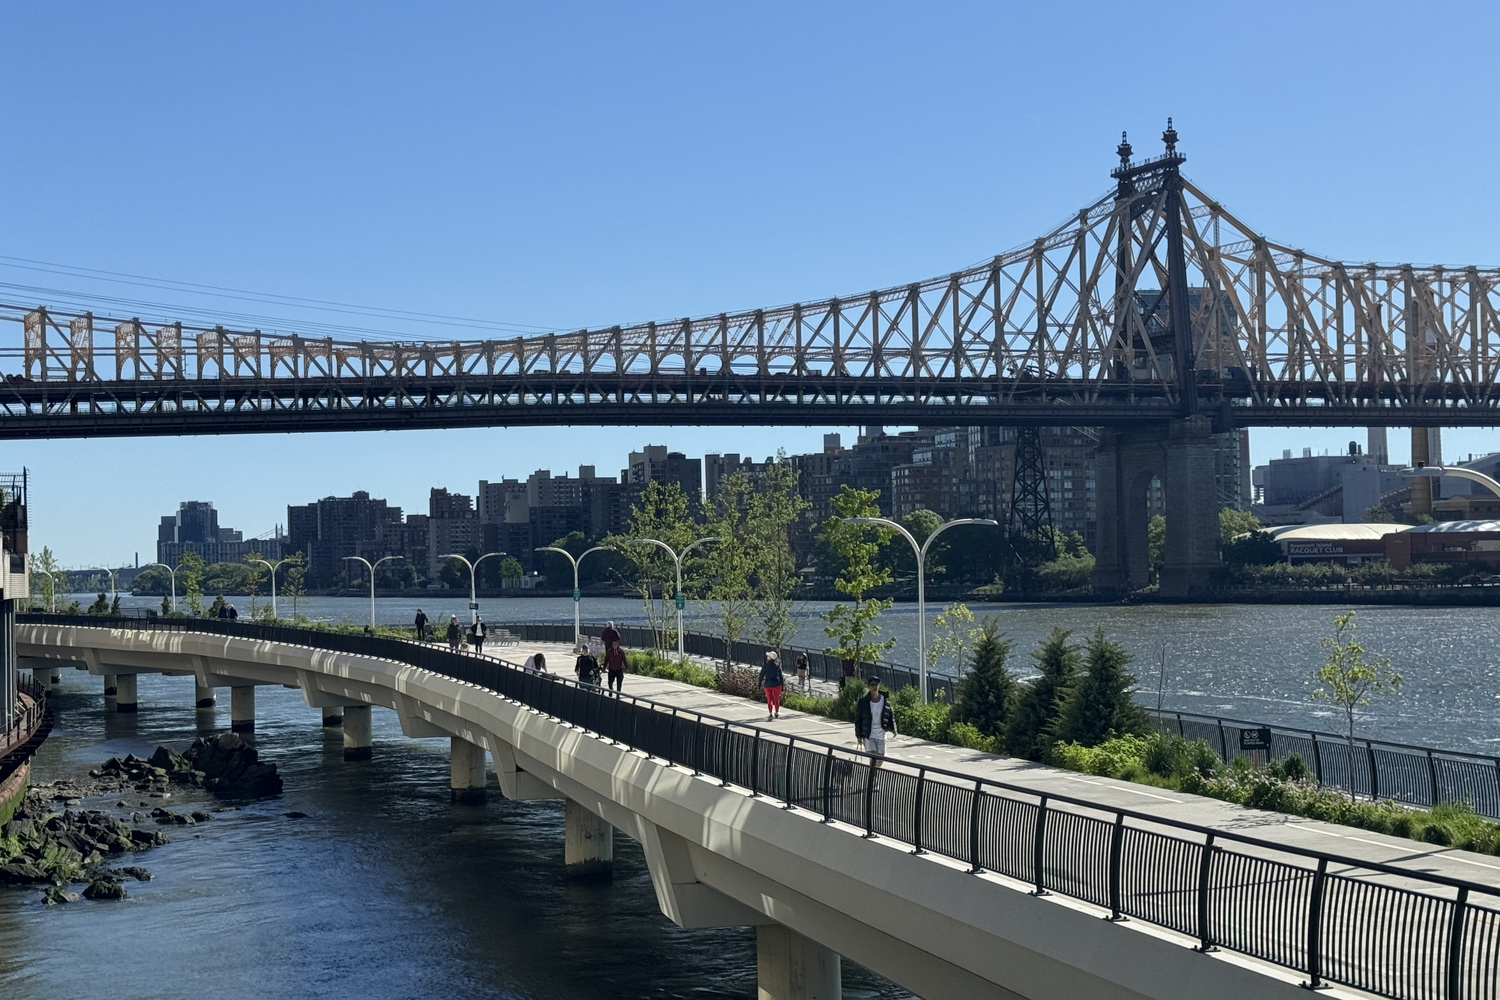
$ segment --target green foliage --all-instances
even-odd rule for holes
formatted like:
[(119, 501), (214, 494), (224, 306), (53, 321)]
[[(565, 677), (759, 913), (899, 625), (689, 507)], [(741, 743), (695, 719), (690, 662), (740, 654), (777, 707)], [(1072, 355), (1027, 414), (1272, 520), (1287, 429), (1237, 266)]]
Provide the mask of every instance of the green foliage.
[(844, 563), (844, 570), (835, 582), (836, 589), (852, 598), (852, 606), (841, 603), (820, 616), (826, 621), (825, 633), (838, 644), (827, 649), (827, 653), (846, 660), (874, 659), (894, 647), (895, 640), (876, 640), (880, 630), (876, 619), (894, 603), (889, 599), (865, 599), (867, 591), (891, 582), (890, 570), (875, 568), (874, 559), (894, 535), (891, 529), (846, 522), (844, 518), (879, 517), (878, 490), (853, 489), (846, 484), (832, 501), (834, 515), (822, 527), (823, 538)]
[(215, 618), (219, 617), (220, 613), (227, 609), (227, 603), (222, 595), (216, 596), (209, 608), (206, 617)]
[(1006, 666), (1013, 645), (1001, 635), (993, 618), (984, 621), (972, 654), (970, 668), (959, 683), (952, 716), (955, 721), (972, 725), (982, 734), (995, 740), (997, 744), (1003, 739), (1015, 707), (1017, 682)]
[(502, 581), (513, 585), (518, 583), (524, 577), (524, 569), (522, 565), (515, 557), (507, 555), (500, 561), (499, 572)]
[(87, 613), (91, 615), (106, 615), (110, 613), (110, 604), (105, 593), (100, 592), (95, 600), (87, 609)]
[(801, 580), (796, 556), (791, 545), (791, 530), (811, 504), (798, 490), (798, 474), (782, 451), (774, 462), (767, 463), (751, 495), (749, 521), (749, 542), (754, 570), (753, 608), (754, 620), (752, 627), (757, 640), (773, 648), (783, 648), (798, 633), (796, 607), (793, 596)]
[(33, 602), (50, 610), (55, 610), (59, 584), (63, 576), (63, 571), (50, 547), (44, 546), (40, 552), (33, 553), (30, 560), (30, 596)]
[(978, 642), (983, 630), (975, 624), (976, 619), (972, 611), (962, 601), (946, 605), (934, 619), (933, 637), (927, 652), (929, 669), (935, 669), (945, 655), (949, 657), (955, 668), (953, 673), (958, 673), (970, 649)]
[(1395, 523), (1395, 518), (1392, 513), (1383, 507), (1376, 505), (1367, 508), (1363, 511), (1362, 516), (1363, 520), (1368, 523)]
[(1224, 543), (1222, 550), (1223, 559), (1228, 565), (1249, 566), (1273, 565), (1284, 559), (1280, 545), (1266, 531), (1256, 531), (1246, 536)]
[(707, 521), (703, 533), (718, 540), (707, 545), (698, 576), (700, 591), (717, 607), (712, 620), (724, 642), (724, 669), (729, 670), (732, 663), (732, 646), (741, 639), (749, 624), (753, 611), (755, 571), (750, 510), (753, 486), (746, 471), (736, 470), (721, 479), (718, 492), (706, 504)]
[(1220, 508), (1218, 521), (1222, 545), (1229, 546), (1238, 536), (1259, 531), (1262, 527), (1261, 523), (1252, 512), (1229, 507)]
[(1148, 523), (1148, 550), (1149, 560), (1153, 573), (1159, 573), (1164, 561), (1166, 538), (1166, 523), (1163, 515), (1157, 514), (1152, 517)]
[(716, 687), (722, 693), (757, 701), (765, 701), (764, 690), (760, 687), (758, 671), (743, 669), (727, 669), (717, 672)]
[(625, 534), (607, 537), (603, 542), (620, 551), (625, 567), (618, 574), (622, 583), (641, 598), (648, 626), (653, 630), (657, 650), (665, 650), (676, 645), (675, 610), (673, 599), (676, 583), (676, 569), (672, 558), (659, 546), (652, 544), (632, 544), (653, 540), (664, 542), (679, 553), (700, 536), (697, 524), (692, 520), (690, 499), (678, 484), (652, 481), (643, 490), (639, 504), (632, 507), (630, 528)]
[(1058, 742), (1075, 742), (1094, 747), (1112, 736), (1145, 733), (1149, 728), (1144, 710), (1134, 701), (1135, 677), (1126, 668), (1132, 659), (1119, 644), (1107, 639), (1100, 627), (1087, 642), (1085, 653), (1085, 671), (1069, 692), (1050, 734)]
[(856, 679), (851, 679), (841, 688), (831, 704), (829, 716), (840, 721), (850, 722), (854, 720), (859, 700), (867, 693), (867, 685), (861, 683)]
[(201, 616), (204, 610), (202, 598), (202, 581), (206, 565), (201, 555), (192, 551), (184, 551), (180, 559), (177, 569), (177, 584), (186, 602), (189, 613), (195, 616)]
[(1389, 657), (1367, 651), (1355, 637), (1355, 612), (1351, 611), (1334, 617), (1334, 635), (1321, 637), (1320, 645), (1326, 655), (1325, 663), (1313, 673), (1313, 680), (1318, 686), (1311, 694), (1311, 700), (1333, 704), (1343, 713), (1351, 759), (1354, 752), (1354, 724), (1358, 709), (1369, 705), (1371, 697), (1395, 693), (1402, 687), (1403, 677), (1393, 669)]
[(975, 726), (966, 722), (958, 721), (951, 724), (948, 731), (948, 741), (954, 745), (991, 754), (998, 754), (1002, 751), (998, 739), (983, 733)]
[(305, 577), (308, 561), (306, 555), (299, 551), (285, 558), (285, 569), (278, 569), (282, 576), (282, 581), (279, 594), (292, 600), (294, 618), (299, 616), (299, 602), (301, 597), (305, 595)]
[(1053, 559), (1040, 564), (1033, 570), (1036, 588), (1041, 594), (1058, 595), (1088, 592), (1092, 586), (1096, 558), (1085, 550), (1081, 554), (1075, 555), (1064, 552)]
[(686, 683), (703, 688), (714, 689), (717, 685), (716, 672), (686, 659), (677, 664), (653, 651), (626, 651), (626, 669), (633, 673)]
[(1078, 675), (1081, 659), (1078, 644), (1070, 642), (1071, 631), (1055, 628), (1031, 655), (1041, 672), (1039, 676), (1021, 688), (1017, 696), (1015, 712), (1007, 732), (1006, 743), (1011, 752), (1035, 761), (1045, 760), (1052, 741), (1047, 735)]
[(818, 716), (828, 717), (832, 715), (835, 699), (824, 697), (808, 695), (792, 690), (788, 690), (783, 692), (783, 705), (788, 709)]
[(117, 593), (112, 600), (109, 609), (109, 614), (118, 617), (121, 613), (121, 600), (119, 594)]

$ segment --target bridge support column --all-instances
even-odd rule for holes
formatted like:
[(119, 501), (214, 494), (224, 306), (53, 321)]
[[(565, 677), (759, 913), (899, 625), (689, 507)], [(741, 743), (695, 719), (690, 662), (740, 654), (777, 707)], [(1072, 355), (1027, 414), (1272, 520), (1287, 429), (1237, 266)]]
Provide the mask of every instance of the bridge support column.
[(214, 708), (216, 704), (216, 696), (213, 688), (195, 680), (195, 706), (200, 709)]
[(116, 711), (120, 713), (133, 714), (138, 712), (137, 687), (137, 674), (118, 674), (116, 678)]
[(103, 677), (103, 693), (106, 698), (113, 698), (117, 696), (117, 678), (115, 674), (105, 674)]
[(1158, 427), (1102, 431), (1096, 462), (1097, 524), (1095, 592), (1102, 596), (1125, 596), (1148, 585), (1150, 573), (1148, 496), (1153, 478), (1161, 482), (1166, 531), (1160, 586), (1162, 596), (1186, 598), (1209, 589), (1213, 570), (1219, 565), (1215, 440), (1208, 417), (1195, 416)]
[(838, 1000), (841, 996), (841, 962), (838, 954), (779, 924), (757, 926), (757, 1000)]
[(231, 730), (237, 732), (252, 732), (255, 727), (255, 689), (253, 685), (231, 686)]
[(451, 797), (454, 802), (469, 803), (483, 803), (486, 797), (486, 756), (484, 748), (460, 737), (450, 737), (450, 779)]
[(322, 715), (322, 725), (325, 727), (338, 727), (343, 725), (344, 719), (344, 708), (341, 706), (332, 706), (321, 709)]
[(60, 667), (52, 667), (50, 678), (50, 684), (55, 685), (61, 683), (62, 677)]
[(50, 690), (53, 684), (52, 677), (52, 669), (49, 665), (48, 667), (32, 668), (32, 675), (34, 682), (45, 690)]
[(613, 860), (613, 827), (588, 809), (571, 799), (567, 799), (565, 807), (565, 863), (569, 876), (608, 878), (612, 876)]
[(371, 707), (367, 705), (347, 706), (343, 713), (344, 760), (349, 761), (369, 760), (372, 756), (372, 738)]

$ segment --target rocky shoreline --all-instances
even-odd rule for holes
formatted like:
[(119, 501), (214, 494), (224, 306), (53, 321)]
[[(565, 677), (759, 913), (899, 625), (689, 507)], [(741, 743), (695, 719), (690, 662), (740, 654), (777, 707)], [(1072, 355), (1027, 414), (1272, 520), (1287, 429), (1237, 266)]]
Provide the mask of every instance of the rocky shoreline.
[[(149, 760), (130, 755), (109, 759), (82, 778), (65, 778), (32, 786), (10, 819), (0, 829), (0, 885), (45, 885), (41, 900), (50, 905), (76, 901), (80, 895), (67, 887), (86, 882), (81, 896), (93, 900), (126, 899), (125, 880), (149, 881), (151, 873), (140, 866), (111, 867), (110, 861), (169, 842), (163, 832), (150, 827), (195, 825), (214, 818), (204, 810), (172, 811), (160, 803), (172, 796), (171, 785), (199, 787), (222, 799), (252, 799), (279, 795), (283, 785), (275, 765), (260, 762), (256, 750), (235, 733), (199, 738), (183, 755), (160, 746)], [(82, 809), (83, 798), (118, 793), (115, 809), (130, 811), (119, 815), (105, 809)], [(231, 810), (234, 806), (221, 806), (216, 811)]]

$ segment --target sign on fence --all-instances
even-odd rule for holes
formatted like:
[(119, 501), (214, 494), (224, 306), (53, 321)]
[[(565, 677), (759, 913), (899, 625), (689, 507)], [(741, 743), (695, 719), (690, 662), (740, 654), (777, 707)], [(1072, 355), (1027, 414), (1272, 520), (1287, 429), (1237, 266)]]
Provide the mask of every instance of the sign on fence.
[(1240, 750), (1245, 751), (1263, 750), (1268, 752), (1271, 748), (1272, 732), (1270, 728), (1263, 727), (1259, 728), (1244, 729), (1240, 731)]

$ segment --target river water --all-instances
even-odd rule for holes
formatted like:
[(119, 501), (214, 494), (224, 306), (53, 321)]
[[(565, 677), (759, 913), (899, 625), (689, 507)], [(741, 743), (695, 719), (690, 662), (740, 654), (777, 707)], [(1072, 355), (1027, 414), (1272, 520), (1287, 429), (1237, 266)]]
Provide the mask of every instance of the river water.
[[(446, 741), (406, 739), (392, 713), (375, 712), (376, 757), (366, 764), (343, 763), (339, 731), (324, 731), (297, 691), (264, 686), (257, 691), (258, 747), (286, 776), (286, 794), (187, 828), (170, 828), (173, 843), (133, 858), (157, 875), (150, 883), (129, 883), (126, 902), (43, 907), (34, 889), (0, 889), (0, 996), (7, 1000), (70, 998), (175, 998), (251, 990), (260, 998), (623, 998), (742, 998), (754, 996), (754, 939), (746, 929), (681, 932), (659, 915), (641, 852), (627, 837), (616, 838), (616, 877), (608, 884), (574, 883), (562, 877), (562, 811), (558, 803), (449, 804)], [(1154, 702), (1163, 645), (1166, 707), (1327, 729), (1336, 721), (1307, 701), (1308, 679), (1336, 606), (1000, 606), (992, 610), (1017, 647), (1013, 664), (1025, 674), (1030, 647), (1055, 626), (1084, 635), (1099, 626), (1134, 654), (1146, 701)], [(1359, 727), (1363, 735), (1495, 754), (1500, 740), (1500, 609), (1364, 608), (1357, 619), (1366, 646), (1390, 654), (1407, 679), (1402, 694), (1372, 705)], [(105, 713), (98, 679), (66, 670), (56, 697), (58, 726), (36, 760), (37, 780), (79, 773), (113, 755), (148, 754), (160, 743), (182, 750), (198, 733), (228, 726), (227, 697), (211, 717), (192, 710), (192, 679), (142, 675), (139, 716)], [(572, 601), (541, 598), (481, 601), (488, 621), (572, 621)], [(378, 621), (408, 623), (419, 603), (428, 614), (466, 613), (467, 601), (426, 594), (378, 601)], [(342, 597), (302, 599), (300, 612), (322, 620), (367, 621), (369, 602)], [(916, 608), (900, 604), (881, 620), (900, 644), (890, 657), (906, 662), (915, 644)], [(846, 962), (846, 996), (904, 998), (907, 992)], [(641, 620), (638, 602), (591, 598), (583, 606), (586, 619)], [(823, 645), (816, 604), (805, 607), (799, 645)], [(160, 603), (126, 597), (126, 607)]]

